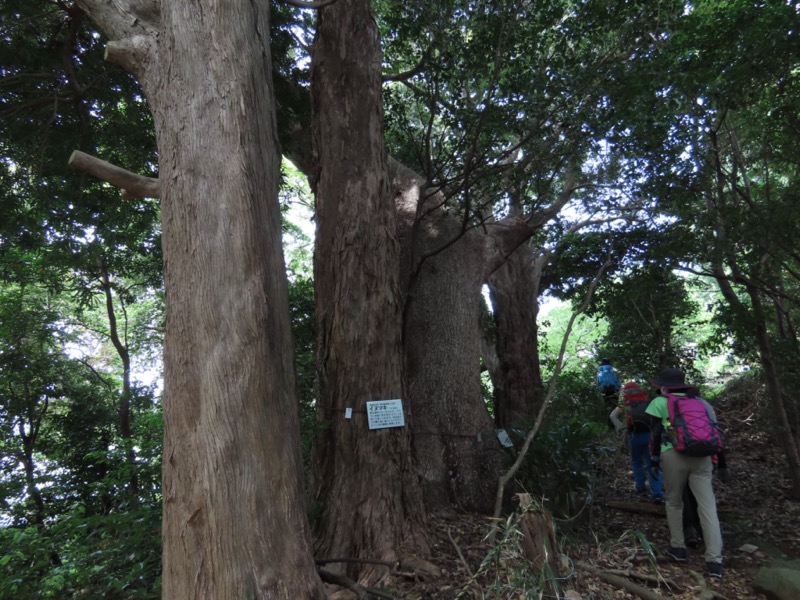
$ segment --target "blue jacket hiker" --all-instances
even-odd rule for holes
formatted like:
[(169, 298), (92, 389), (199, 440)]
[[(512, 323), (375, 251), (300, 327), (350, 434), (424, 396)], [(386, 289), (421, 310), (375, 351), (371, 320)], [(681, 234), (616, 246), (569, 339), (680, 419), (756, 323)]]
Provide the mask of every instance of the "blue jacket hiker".
[(621, 386), (619, 379), (611, 363), (610, 359), (605, 358), (601, 361), (596, 378), (598, 388), (603, 396), (606, 403), (609, 407), (615, 407), (617, 403), (616, 398)]
[[(645, 391), (635, 381), (630, 381), (623, 386), (621, 403), (611, 412), (610, 417), (615, 429), (619, 433), (627, 432), (629, 439), (630, 462), (634, 480), (636, 493), (641, 496), (650, 496), (654, 502), (660, 503), (663, 497), (661, 472), (651, 469), (651, 418), (645, 413), (650, 401)], [(650, 489), (648, 493), (647, 481), (649, 475)]]
[[(650, 383), (660, 389), (661, 394), (652, 400), (645, 411), (653, 417), (653, 471), (658, 470), (659, 463), (663, 471), (667, 520), (670, 536), (670, 543), (665, 553), (677, 562), (688, 562), (687, 552), (683, 526), (683, 491), (687, 483), (697, 502), (699, 519), (705, 544), (705, 562), (708, 576), (722, 578), (722, 539), (712, 481), (713, 464), (711, 455), (691, 455), (691, 430), (718, 432), (715, 413), (709, 404), (690, 392), (695, 391), (684, 382), (685, 375), (680, 369), (666, 368)], [(703, 415), (705, 423), (701, 426), (686, 421), (679, 413), (682, 399), (686, 399), (686, 413), (698, 406), (698, 399), (705, 408)]]

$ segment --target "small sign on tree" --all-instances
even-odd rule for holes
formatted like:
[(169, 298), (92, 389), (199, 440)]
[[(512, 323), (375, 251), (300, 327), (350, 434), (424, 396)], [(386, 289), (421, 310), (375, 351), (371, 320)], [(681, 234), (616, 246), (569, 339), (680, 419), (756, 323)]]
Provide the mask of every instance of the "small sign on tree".
[(368, 426), (370, 430), (394, 427), (403, 427), (405, 424), (402, 406), (402, 400), (398, 399), (393, 400), (371, 401), (366, 403), (367, 414), (368, 418)]

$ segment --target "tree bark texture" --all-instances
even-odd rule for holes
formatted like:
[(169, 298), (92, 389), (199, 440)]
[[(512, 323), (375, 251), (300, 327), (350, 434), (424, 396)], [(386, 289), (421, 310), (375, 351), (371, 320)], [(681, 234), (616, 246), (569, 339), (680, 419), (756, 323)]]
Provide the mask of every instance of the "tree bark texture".
[(498, 364), (493, 380), (495, 400), (495, 421), (498, 427), (510, 429), (515, 428), (526, 430), (532, 427), (543, 398), (538, 346), (538, 301), (541, 266), (530, 247), (523, 244), (501, 266), (490, 275), (488, 282), (496, 327), (496, 348)]
[[(314, 445), (314, 496), (325, 505), (318, 527), (317, 547), (320, 558), (368, 558), (392, 562), (397, 560), (400, 543), (422, 525), (424, 513), (418, 479), (411, 463), (409, 402), (404, 395), (402, 340), (402, 296), (399, 284), (399, 246), (383, 136), (383, 110), (381, 92), (381, 55), (378, 32), (369, 0), (342, 0), (320, 9), (312, 57), (312, 185), (316, 202), (317, 225), (314, 263), (318, 341), (318, 416), (322, 426)], [(407, 426), (368, 430), (367, 401), (402, 399)], [(385, 575), (385, 568), (350, 562), (346, 574), (367, 584)], [(345, 418), (346, 409), (352, 409), (352, 418)]]
[(531, 235), (532, 230), (522, 221), (489, 224), (485, 227), (463, 230), (459, 216), (441, 207), (426, 213), (426, 208), (435, 205), (436, 198), (421, 199), (422, 183), (416, 175), (394, 162), (393, 177), (404, 258), (403, 272), (407, 287), (404, 323), (404, 345), (408, 383), (408, 395), (414, 416), (414, 452), (421, 473), (426, 510), (435, 512), (456, 507), (467, 510), (490, 513), (493, 507), (496, 478), (503, 465), (505, 455), (496, 437), (495, 425), (484, 403), (480, 381), (481, 291), (487, 276), (514, 248)]
[(158, 145), (166, 296), (163, 498), (163, 597), (168, 599), (321, 598), (324, 594), (313, 561), (301, 485), (301, 461), (286, 280), (282, 253), (277, 188), (279, 161), (271, 76), (268, 5), (265, 1), (242, 4), (182, 0), (114, 2), (80, 0), (80, 4), (111, 38), (108, 56), (136, 73), (145, 91), (154, 117)]
[[(479, 309), (481, 288), (487, 277), (515, 248), (531, 236), (535, 230), (555, 215), (568, 199), (572, 189), (569, 184), (560, 198), (528, 220), (516, 217), (488, 225), (482, 232), (474, 230), (462, 241), (461, 216), (441, 209), (424, 214), (442, 198), (430, 198), (423, 209), (419, 200), (424, 182), (422, 177), (396, 161), (389, 160), (402, 248), (401, 287), (407, 300), (404, 306), (404, 356), (415, 372), (407, 371), (407, 398), (414, 414), (413, 424), (415, 455), (424, 480), (426, 510), (434, 511), (455, 506), (492, 512), (494, 490), (484, 485), (486, 473), (494, 480), (502, 462), (502, 451), (494, 433), (494, 427), (484, 405), (480, 383), (478, 346), (480, 337)], [(303, 126), (293, 128), (284, 145), (296, 165), (308, 174), (309, 167)], [(424, 270), (417, 271), (419, 258), (437, 254), (451, 244), (456, 246), (443, 258), (426, 257)]]

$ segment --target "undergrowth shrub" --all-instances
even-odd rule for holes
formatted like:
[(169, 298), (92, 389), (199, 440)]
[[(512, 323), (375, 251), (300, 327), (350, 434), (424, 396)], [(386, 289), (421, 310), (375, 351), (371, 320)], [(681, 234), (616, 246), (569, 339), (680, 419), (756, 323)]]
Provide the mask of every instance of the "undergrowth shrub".
[(572, 417), (580, 417), (584, 422), (606, 423), (609, 411), (604, 400), (595, 383), (595, 369), (587, 369), (577, 371), (565, 371), (560, 374), (557, 389), (546, 412), (545, 423), (559, 422)]
[[(584, 506), (591, 495), (599, 464), (610, 454), (616, 451), (616, 447), (610, 447), (608, 443), (607, 411), (594, 383), (593, 374), (587, 382), (587, 373), (567, 372), (560, 377), (558, 390), (547, 409), (544, 420), (530, 447), (525, 461), (516, 476), (517, 486), (537, 497), (542, 498), (547, 508), (560, 518), (572, 517)], [(523, 432), (516, 432), (515, 444), (518, 449)]]
[(517, 474), (517, 485), (535, 496), (541, 498), (554, 515), (564, 518), (574, 516), (590, 499), (599, 464), (608, 453), (615, 452), (616, 448), (610, 447), (603, 441), (608, 437), (605, 425), (593, 422), (587, 422), (578, 416), (544, 425), (534, 438), (525, 461)]
[(161, 597), (161, 543), (160, 536), (161, 514), (160, 506), (156, 505), (120, 513), (85, 516), (79, 507), (46, 527), (0, 527), (0, 597), (18, 600), (79, 598), (84, 599), (128, 600), (132, 599), (155, 600)]

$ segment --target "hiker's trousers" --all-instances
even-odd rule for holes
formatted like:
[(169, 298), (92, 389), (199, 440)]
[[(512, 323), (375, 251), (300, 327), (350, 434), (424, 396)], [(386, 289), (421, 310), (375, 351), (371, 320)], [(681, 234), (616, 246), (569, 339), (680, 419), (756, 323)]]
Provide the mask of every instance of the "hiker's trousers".
[(639, 492), (646, 489), (646, 482), (648, 475), (650, 482), (650, 490), (653, 498), (660, 498), (662, 495), (662, 483), (661, 474), (654, 478), (651, 468), (651, 455), (650, 450), (651, 434), (648, 430), (647, 432), (632, 432), (629, 439), (630, 449), (631, 466), (634, 477), (636, 491)]
[(667, 518), (670, 534), (670, 546), (680, 548), (685, 547), (682, 517), (683, 509), (683, 487), (688, 484), (697, 501), (699, 518), (703, 532), (706, 562), (722, 562), (722, 539), (712, 482), (713, 466), (712, 457), (689, 457), (672, 449), (662, 453), (661, 462), (664, 479)]

